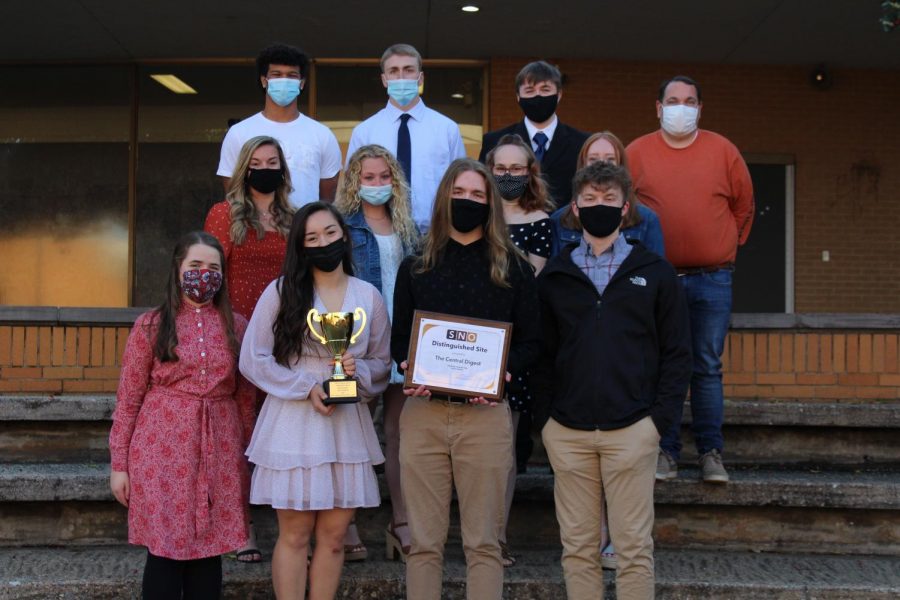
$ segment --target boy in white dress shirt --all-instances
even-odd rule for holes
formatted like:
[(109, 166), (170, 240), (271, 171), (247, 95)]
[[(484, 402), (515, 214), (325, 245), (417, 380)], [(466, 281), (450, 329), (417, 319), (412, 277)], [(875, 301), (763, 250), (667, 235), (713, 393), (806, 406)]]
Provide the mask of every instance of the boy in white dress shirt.
[(385, 51), (381, 59), (382, 81), (389, 97), (386, 107), (355, 127), (351, 136), (347, 153), (348, 160), (359, 147), (369, 144), (378, 144), (393, 153), (404, 169), (411, 191), (410, 195), (414, 220), (423, 233), (427, 230), (437, 187), (450, 162), (466, 155), (459, 127), (453, 120), (425, 106), (419, 94), (424, 78), (421, 55), (415, 48), (407, 44), (394, 44)]

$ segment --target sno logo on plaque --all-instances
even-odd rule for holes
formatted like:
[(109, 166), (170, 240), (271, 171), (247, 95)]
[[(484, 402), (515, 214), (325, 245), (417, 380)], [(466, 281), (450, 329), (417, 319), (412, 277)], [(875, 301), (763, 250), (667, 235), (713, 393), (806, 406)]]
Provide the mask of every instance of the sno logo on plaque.
[(446, 331), (446, 339), (450, 340), (463, 341), (469, 343), (476, 343), (477, 339), (477, 333), (468, 331), (460, 330), (451, 330)]

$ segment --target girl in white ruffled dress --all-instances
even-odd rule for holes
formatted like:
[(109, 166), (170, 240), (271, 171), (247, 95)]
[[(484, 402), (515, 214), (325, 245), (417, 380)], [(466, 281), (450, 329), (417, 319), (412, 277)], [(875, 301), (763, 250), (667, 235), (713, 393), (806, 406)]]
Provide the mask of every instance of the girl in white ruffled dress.
[(352, 250), (347, 229), (339, 213), (331, 205), (317, 202), (302, 207), (294, 217), (282, 276), (267, 287), (257, 304), (241, 348), (240, 371), (255, 385), (267, 393), (246, 455), (255, 466), (251, 487), (250, 503), (272, 505), (278, 516), (279, 534), (272, 560), (273, 584), (277, 598), (304, 599), (307, 576), (307, 553), (312, 535), (317, 540), (309, 574), (310, 597), (317, 600), (335, 597), (344, 558), (343, 537), (357, 507), (378, 507), (381, 498), (373, 466), (384, 461), (368, 409), (361, 403), (326, 405), (323, 383), (332, 374), (332, 354), (310, 334), (305, 318), (310, 308), (325, 312), (353, 312), (360, 306), (368, 317), (364, 331), (342, 356), (343, 370), (357, 380), (359, 395), (364, 403), (382, 393), (388, 383), (390, 323), (383, 299), (374, 286), (352, 276)]

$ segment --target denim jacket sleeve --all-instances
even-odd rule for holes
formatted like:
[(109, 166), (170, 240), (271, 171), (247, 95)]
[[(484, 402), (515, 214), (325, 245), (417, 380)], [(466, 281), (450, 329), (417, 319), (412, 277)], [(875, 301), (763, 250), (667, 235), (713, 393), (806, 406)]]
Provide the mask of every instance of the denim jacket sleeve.
[(561, 219), (567, 207), (564, 206), (553, 212), (550, 218), (551, 222), (551, 234), (552, 238), (551, 251), (551, 258), (559, 254), (562, 248), (570, 243), (580, 241), (581, 237), (581, 232), (579, 231), (565, 228), (562, 224)]
[(663, 236), (659, 219), (655, 213), (649, 208), (640, 204), (637, 207), (641, 217), (641, 221), (638, 225), (623, 230), (622, 232), (626, 239), (640, 241), (647, 249), (664, 258), (665, 256)]
[(346, 217), (346, 223), (350, 231), (350, 236), (353, 247), (354, 272), (355, 276), (373, 285), (381, 292), (382, 290), (381, 267), (378, 245), (371, 230), (366, 223), (361, 210)]

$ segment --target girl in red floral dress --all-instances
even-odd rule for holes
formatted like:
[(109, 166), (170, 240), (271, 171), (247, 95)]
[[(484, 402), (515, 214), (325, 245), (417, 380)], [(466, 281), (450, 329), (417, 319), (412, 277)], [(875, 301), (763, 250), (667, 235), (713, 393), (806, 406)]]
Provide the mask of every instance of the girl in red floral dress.
[(280, 275), (286, 252), (286, 242), (290, 229), (294, 211), (288, 200), (292, 185), (282, 149), (275, 139), (267, 136), (257, 136), (247, 141), (240, 151), (234, 173), (227, 186), (226, 199), (213, 205), (206, 218), (204, 229), (217, 237), (225, 252), (230, 303), (234, 311), (249, 320), (260, 296), (270, 282)]
[[(268, 136), (257, 136), (248, 140), (241, 149), (233, 173), (226, 186), (226, 199), (212, 206), (206, 218), (204, 230), (216, 236), (225, 251), (230, 302), (234, 312), (249, 320), (262, 293), (270, 283), (280, 275), (286, 252), (286, 242), (291, 226), (294, 210), (287, 198), (293, 187), (283, 151), (277, 140)], [(249, 536), (247, 545), (236, 552), (235, 557), (239, 562), (254, 563), (262, 561), (252, 521), (248, 527)], [(265, 398), (265, 393), (258, 392), (256, 398), (257, 413)]]
[(157, 308), (138, 317), (132, 330), (124, 354), (110, 439), (112, 492), (120, 503), (128, 507), (129, 542), (149, 548), (143, 577), (144, 600), (220, 598), (221, 591), (221, 555), (241, 547), (246, 541), (248, 473), (243, 453), (252, 432), (255, 389), (237, 372), (237, 357), (247, 321), (231, 312), (223, 272), (225, 265), (223, 249), (214, 236), (201, 231), (186, 234), (175, 246), (164, 302)]

